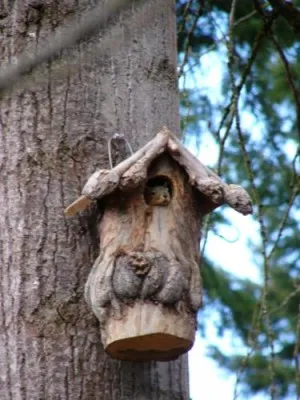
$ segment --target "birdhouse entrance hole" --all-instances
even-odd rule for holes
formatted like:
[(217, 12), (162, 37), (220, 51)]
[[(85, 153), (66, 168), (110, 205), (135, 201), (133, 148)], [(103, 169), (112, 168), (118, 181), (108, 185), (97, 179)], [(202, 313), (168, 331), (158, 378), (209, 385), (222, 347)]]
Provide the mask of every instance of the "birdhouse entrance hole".
[(164, 206), (168, 205), (171, 200), (173, 193), (173, 186), (171, 180), (165, 176), (160, 175), (148, 179), (145, 186), (144, 195), (145, 202), (149, 205)]

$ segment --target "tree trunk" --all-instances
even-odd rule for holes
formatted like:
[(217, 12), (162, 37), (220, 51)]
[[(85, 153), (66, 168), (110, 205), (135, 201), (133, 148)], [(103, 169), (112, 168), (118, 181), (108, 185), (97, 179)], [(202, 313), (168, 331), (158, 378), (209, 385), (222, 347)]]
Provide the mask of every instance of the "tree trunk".
[[(101, 46), (100, 35), (68, 52), (64, 52), (60, 61), (43, 66), (35, 75), (40, 81), (17, 91), (1, 100), (0, 123), (0, 260), (1, 264), (0, 293), (0, 400), (89, 399), (188, 399), (188, 376), (186, 355), (173, 362), (136, 364), (115, 361), (105, 354), (101, 344), (98, 322), (86, 305), (83, 294), (86, 280), (99, 249), (97, 227), (98, 207), (94, 207), (78, 216), (66, 219), (63, 212), (65, 207), (77, 198), (86, 180), (96, 168), (109, 168), (107, 141), (115, 132), (124, 133), (135, 150), (153, 137), (164, 124), (178, 134), (179, 126), (176, 63), (175, 13), (173, 0), (156, 0), (147, 2), (141, 11), (132, 10), (120, 18), (115, 28), (110, 28), (104, 51), (100, 52)], [(14, 61), (22, 51), (34, 51), (49, 34), (92, 5), (85, 0), (49, 0), (42, 2), (35, 0), (11, 0), (2, 4), (0, 26), (1, 64)], [(121, 144), (112, 146), (112, 156), (115, 161), (123, 151)]]

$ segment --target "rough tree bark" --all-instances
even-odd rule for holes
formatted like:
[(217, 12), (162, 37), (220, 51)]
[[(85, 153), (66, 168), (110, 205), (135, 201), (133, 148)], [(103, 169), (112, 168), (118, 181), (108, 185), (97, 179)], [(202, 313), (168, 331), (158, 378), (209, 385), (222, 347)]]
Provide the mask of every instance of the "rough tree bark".
[[(117, 26), (109, 31), (110, 43), (106, 43), (105, 54), (98, 55), (100, 35), (68, 52), (68, 63), (65, 56), (56, 63), (49, 63), (38, 71), (39, 83), (25, 90), (20, 89), (1, 100), (0, 121), (0, 342), (0, 398), (4, 400), (81, 399), (188, 399), (188, 376), (186, 355), (173, 362), (133, 364), (111, 360), (102, 350), (98, 323), (84, 301), (83, 293), (88, 274), (98, 252), (97, 207), (87, 211), (82, 216), (66, 219), (63, 209), (77, 197), (87, 179), (96, 168), (108, 168), (107, 140), (117, 131), (126, 134), (134, 150), (147, 142), (165, 124), (174, 132), (179, 133), (178, 101), (176, 77), (176, 46), (174, 0), (152, 0), (139, 13), (133, 10), (119, 20)], [(1, 4), (0, 39), (1, 62), (13, 62), (22, 51), (34, 51), (48, 34), (68, 22), (73, 15), (93, 6), (93, 2), (85, 0), (40, 1), (32, 0), (11, 0)], [(68, 74), (56, 73), (60, 68)], [(78, 66), (69, 68), (70, 64), (76, 62)]]

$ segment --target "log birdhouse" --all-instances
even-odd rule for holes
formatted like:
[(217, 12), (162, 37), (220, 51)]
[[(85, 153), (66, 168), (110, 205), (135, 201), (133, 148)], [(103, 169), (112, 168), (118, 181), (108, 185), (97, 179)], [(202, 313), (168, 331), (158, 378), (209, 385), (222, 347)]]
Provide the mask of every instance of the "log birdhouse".
[(99, 224), (100, 240), (100, 253), (93, 266), (87, 281), (85, 291), (86, 299), (99, 320), (103, 346), (113, 358), (132, 361), (171, 360), (192, 348), (196, 329), (196, 314), (201, 304), (201, 284), (199, 268), (201, 218), (206, 214), (225, 203), (244, 215), (252, 212), (251, 200), (245, 190), (238, 185), (225, 185), (216, 174), (207, 168), (185, 148), (171, 132), (165, 127), (154, 139), (128, 158), (110, 170), (100, 170), (94, 173), (83, 188), (83, 195), (66, 209), (66, 215), (72, 215), (88, 206), (92, 201), (103, 198), (104, 212)]

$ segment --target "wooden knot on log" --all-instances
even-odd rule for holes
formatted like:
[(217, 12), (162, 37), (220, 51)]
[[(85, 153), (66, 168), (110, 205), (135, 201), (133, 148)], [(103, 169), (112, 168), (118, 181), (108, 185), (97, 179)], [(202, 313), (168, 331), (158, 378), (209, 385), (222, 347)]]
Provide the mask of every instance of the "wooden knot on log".
[[(199, 308), (201, 300), (198, 265), (191, 269), (187, 260), (182, 259), (182, 264), (176, 259), (175, 255), (169, 258), (161, 252), (154, 249), (151, 249), (144, 252), (132, 250), (128, 251), (121, 250), (117, 253), (108, 255), (102, 254), (95, 262), (93, 268), (86, 285), (86, 295), (96, 314), (100, 316), (100, 319), (105, 319), (106, 310), (112, 308), (120, 309), (121, 305), (138, 299), (162, 303), (178, 310), (179, 304), (183, 301), (187, 303), (187, 307), (193, 312)], [(195, 291), (197, 294), (195, 298)]]
[(141, 276), (142, 276), (146, 275), (149, 271), (151, 267), (152, 263), (149, 259), (149, 258), (144, 255), (144, 253), (140, 252), (131, 252), (129, 253), (128, 254), (128, 261), (131, 266), (136, 274), (136, 275)]
[(154, 295), (161, 287), (165, 279), (166, 270), (163, 267), (167, 262), (164, 256), (153, 251), (139, 252), (141, 251), (130, 251), (128, 252), (123, 252), (116, 257), (114, 263), (115, 265), (112, 276), (113, 290), (116, 297), (121, 300), (128, 299), (133, 299), (140, 298), (145, 299)]

